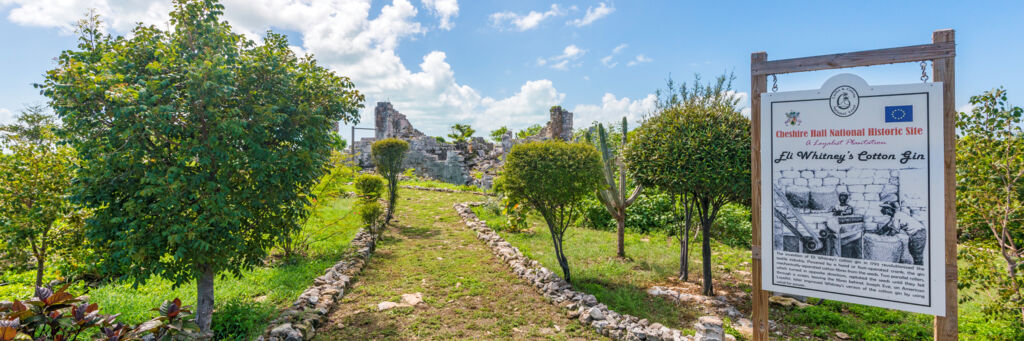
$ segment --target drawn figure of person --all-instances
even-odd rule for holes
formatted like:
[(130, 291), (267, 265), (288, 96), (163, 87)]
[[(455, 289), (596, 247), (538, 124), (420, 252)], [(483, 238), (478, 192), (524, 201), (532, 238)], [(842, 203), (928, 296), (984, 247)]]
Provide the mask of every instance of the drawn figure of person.
[(838, 196), (839, 204), (831, 208), (830, 211), (836, 216), (843, 216), (852, 215), (854, 212), (854, 208), (848, 204), (849, 194), (844, 192), (845, 193), (839, 193)]
[(881, 213), (890, 216), (890, 221), (884, 225), (880, 231), (886, 231), (888, 235), (893, 235), (897, 233), (906, 233), (909, 237), (908, 248), (915, 265), (923, 265), (923, 253), (927, 240), (927, 236), (925, 226), (919, 221), (908, 214), (899, 210), (898, 202), (894, 201), (890, 201), (881, 205)]

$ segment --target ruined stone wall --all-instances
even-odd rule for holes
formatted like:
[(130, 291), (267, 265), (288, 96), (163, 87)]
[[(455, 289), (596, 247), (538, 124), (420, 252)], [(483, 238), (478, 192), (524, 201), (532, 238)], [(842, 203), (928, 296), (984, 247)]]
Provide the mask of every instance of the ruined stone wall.
[(533, 141), (552, 139), (571, 140), (573, 132), (572, 123), (574, 114), (556, 106), (551, 108), (549, 122), (537, 135), (524, 139), (515, 139), (511, 132), (503, 136), (501, 143), (497, 146), (480, 137), (474, 137), (467, 142), (453, 143), (442, 143), (414, 128), (405, 115), (394, 109), (390, 102), (378, 102), (374, 110), (375, 138), (364, 138), (354, 144), (358, 165), (363, 168), (372, 168), (371, 147), (374, 141), (386, 138), (400, 138), (410, 143), (410, 149), (402, 168), (414, 168), (419, 175), (454, 184), (473, 184), (487, 189), (503, 163), (505, 156), (515, 144)]

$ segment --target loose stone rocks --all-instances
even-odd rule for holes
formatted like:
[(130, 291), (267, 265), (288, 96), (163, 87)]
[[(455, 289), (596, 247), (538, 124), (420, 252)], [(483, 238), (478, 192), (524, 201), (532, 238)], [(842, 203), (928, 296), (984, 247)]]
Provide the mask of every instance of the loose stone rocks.
[(283, 310), (277, 318), (272, 321), (264, 334), (256, 339), (262, 341), (298, 341), (312, 339), (316, 334), (317, 328), (321, 327), (328, 318), (328, 314), (336, 301), (342, 298), (351, 281), (351, 278), (360, 272), (370, 259), (377, 241), (377, 237), (365, 228), (358, 231), (350, 244), (351, 251), (332, 267), (327, 269), (323, 275), (315, 279), (313, 285), (306, 289), (293, 304), (290, 308)]

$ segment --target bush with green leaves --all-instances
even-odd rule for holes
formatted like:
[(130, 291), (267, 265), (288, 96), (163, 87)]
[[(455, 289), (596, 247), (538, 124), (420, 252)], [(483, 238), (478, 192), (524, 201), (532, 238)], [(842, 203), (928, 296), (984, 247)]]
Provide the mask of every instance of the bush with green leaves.
[(214, 278), (221, 273), (240, 275), (241, 271), (262, 265), (267, 252), (284, 236), (298, 229), (308, 212), (310, 191), (327, 170), (336, 124), (356, 122), (363, 99), (350, 80), (319, 65), (311, 56), (297, 57), (284, 34), (268, 33), (260, 44), (232, 31), (231, 26), (222, 19), (224, 7), (215, 0), (175, 0), (168, 27), (139, 25), (123, 38), (105, 34), (97, 15), (82, 21), (77, 31), (81, 33), (77, 49), (61, 52), (40, 88), (64, 124), (68, 142), (80, 156), (73, 197), (94, 213), (88, 221), (88, 238), (110, 252), (103, 265), (141, 283), (156, 275), (180, 285), (195, 281), (197, 288), (196, 318), (204, 333), (209, 333), (214, 301)]
[[(653, 189), (645, 189), (637, 198), (633, 204), (626, 209), (625, 229), (630, 232), (644, 234), (656, 232), (672, 233), (670, 226), (675, 222), (673, 213), (674, 205), (671, 196)], [(582, 214), (580, 224), (589, 228), (607, 231), (614, 231), (618, 228), (616, 221), (610, 214), (603, 204), (593, 198), (588, 198), (582, 205)]]
[(490, 132), (489, 137), (495, 142), (501, 142), (502, 140), (502, 136), (504, 136), (509, 130), (507, 126), (503, 126), (499, 128)]
[(524, 139), (539, 134), (543, 127), (539, 124), (535, 124), (516, 132), (516, 139)]
[(234, 300), (220, 306), (213, 316), (213, 340), (234, 340), (239, 341), (252, 340), (259, 336), (263, 331), (266, 321), (270, 320), (276, 313), (274, 306), (269, 304), (249, 301)]
[(680, 280), (686, 280), (688, 276), (688, 241), (691, 218), (696, 218), (702, 233), (703, 295), (713, 295), (711, 247), (711, 229), (722, 207), (730, 202), (741, 203), (750, 202), (750, 145), (749, 120), (741, 115), (737, 106), (739, 99), (731, 89), (731, 77), (722, 75), (712, 84), (702, 84), (698, 77), (691, 89), (683, 84), (678, 94), (672, 93), (659, 112), (639, 126), (624, 152), (627, 167), (640, 183), (649, 187), (655, 187), (678, 198), (682, 214), (677, 214), (677, 220), (685, 223), (676, 224), (680, 243)]
[(398, 176), (403, 170), (402, 165), (410, 145), (405, 141), (394, 138), (388, 138), (374, 142), (371, 148), (372, 158), (376, 166), (377, 172), (383, 176), (387, 181), (387, 195), (388, 205), (385, 212), (384, 225), (389, 224), (393, 216), (398, 196)]
[(384, 189), (385, 179), (379, 175), (371, 174), (361, 174), (355, 178), (354, 185), (356, 193), (359, 197), (369, 201), (375, 201), (380, 198)]
[(724, 244), (738, 248), (750, 249), (751, 245), (752, 231), (751, 220), (751, 215), (749, 207), (738, 204), (726, 204), (719, 212), (718, 217), (715, 221), (712, 231), (712, 238)]
[(507, 156), (504, 172), (504, 188), (510, 198), (522, 202), (541, 215), (548, 227), (551, 235), (556, 257), (563, 272), (565, 280), (571, 282), (570, 268), (566, 258), (562, 243), (566, 230), (577, 221), (581, 201), (592, 195), (601, 185), (601, 172), (600, 158), (597, 151), (593, 146), (582, 143), (570, 143), (558, 141), (544, 141), (515, 145)]
[(471, 138), (475, 131), (469, 124), (456, 124), (450, 127), (451, 132), (446, 136), (451, 139), (455, 143), (465, 143)]

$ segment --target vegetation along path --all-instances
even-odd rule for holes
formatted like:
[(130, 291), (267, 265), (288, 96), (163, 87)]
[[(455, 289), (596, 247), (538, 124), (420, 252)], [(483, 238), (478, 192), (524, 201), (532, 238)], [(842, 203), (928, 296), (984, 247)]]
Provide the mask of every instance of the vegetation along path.
[[(332, 313), (329, 324), (317, 335), (323, 340), (388, 339), (526, 339), (589, 340), (605, 338), (569, 318), (557, 307), (550, 304), (530, 286), (509, 272), (465, 226), (452, 207), (454, 203), (480, 200), (481, 196), (462, 193), (443, 193), (404, 189), (399, 192), (396, 216), (377, 249), (370, 263)], [(420, 293), (423, 301), (410, 307), (402, 302), (415, 303), (413, 295)], [(399, 303), (397, 307), (380, 310), (392, 304), (383, 302)]]

